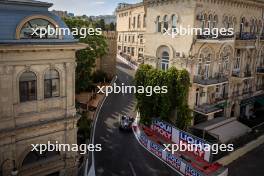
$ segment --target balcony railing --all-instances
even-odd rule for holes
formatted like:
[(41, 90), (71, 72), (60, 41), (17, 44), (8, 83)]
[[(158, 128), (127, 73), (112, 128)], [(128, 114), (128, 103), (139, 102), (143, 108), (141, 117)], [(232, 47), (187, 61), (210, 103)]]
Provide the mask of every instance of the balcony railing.
[(238, 70), (233, 70), (232, 72), (232, 76), (235, 77), (239, 77), (240, 75), (240, 71)]
[(239, 40), (256, 40), (257, 38), (256, 34), (254, 34), (247, 32), (240, 32), (242, 33), (237, 33), (236, 35), (236, 39)]
[(251, 77), (252, 73), (251, 75), (251, 71), (248, 70), (244, 72), (244, 77)]
[(250, 88), (244, 88), (243, 91), (243, 95), (247, 94), (251, 94), (253, 91), (252, 92), (252, 87), (248, 87)]
[(240, 95), (239, 92), (240, 91), (233, 91), (232, 94), (233, 99), (234, 97), (238, 97)]
[(259, 66), (258, 68), (257, 66), (256, 72), (259, 73), (264, 73), (264, 66)]
[(218, 111), (222, 109), (220, 105), (225, 101), (223, 100), (227, 100), (228, 98), (228, 93), (225, 93), (219, 96), (220, 97), (215, 97), (210, 100), (207, 101), (207, 103), (203, 103), (205, 104), (195, 106), (195, 110), (198, 112), (202, 112), (202, 113), (206, 114)]
[(257, 85), (256, 88), (257, 91), (264, 90), (264, 84), (260, 85)]
[(210, 34), (212, 35), (197, 35), (197, 39), (206, 40), (220, 40), (233, 39), (234, 37), (234, 35), (221, 35), (220, 32), (217, 36), (215, 35)]
[(198, 84), (205, 85), (217, 84), (220, 83), (227, 82), (228, 80), (227, 76), (221, 75), (221, 76), (219, 75), (215, 77), (211, 77), (207, 78), (202, 75), (197, 75), (195, 76), (194, 77), (193, 82)]

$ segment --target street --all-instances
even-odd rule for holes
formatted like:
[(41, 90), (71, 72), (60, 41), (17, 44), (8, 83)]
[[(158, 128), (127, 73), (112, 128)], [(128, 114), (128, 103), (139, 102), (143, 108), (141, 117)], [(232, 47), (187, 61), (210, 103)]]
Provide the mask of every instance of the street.
[[(129, 176), (170, 176), (174, 176), (178, 174), (170, 168), (155, 157), (143, 148), (134, 137), (133, 133), (123, 132), (119, 131), (119, 114), (127, 114), (135, 117), (135, 99), (133, 94), (115, 94), (111, 93), (108, 97), (103, 105), (99, 114), (95, 130), (95, 137), (94, 144), (102, 144), (102, 151), (94, 153), (95, 166), (95, 170), (96, 176), (122, 176), (120, 175)], [(131, 85), (135, 71), (131, 69), (126, 65), (117, 61), (117, 72), (118, 78), (116, 82), (118, 86), (122, 84), (120, 83), (125, 83), (125, 85)]]
[(255, 149), (251, 151), (245, 155), (235, 161), (228, 166), (229, 170), (229, 175), (232, 176), (250, 176), (248, 175), (255, 176), (263, 176), (264, 174), (263, 164), (264, 162), (264, 144), (262, 144), (262, 145)]

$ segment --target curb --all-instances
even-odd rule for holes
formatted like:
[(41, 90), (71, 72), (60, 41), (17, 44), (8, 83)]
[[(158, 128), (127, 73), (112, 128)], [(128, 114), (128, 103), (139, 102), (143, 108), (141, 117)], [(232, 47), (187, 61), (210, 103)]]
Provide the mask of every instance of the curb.
[(223, 165), (225, 166), (240, 158), (242, 156), (246, 154), (252, 150), (256, 148), (262, 144), (264, 143), (264, 135), (261, 136), (256, 139), (257, 140), (252, 141), (241, 148), (238, 149), (226, 156), (216, 161)]
[(121, 56), (119, 55), (117, 55), (117, 58), (126, 64), (133, 69), (136, 70), (138, 69), (138, 66), (135, 65), (130, 62)]
[(182, 176), (184, 176), (183, 174), (179, 172), (174, 168), (160, 158), (151, 152), (142, 144), (141, 143), (139, 140), (137, 132), (138, 133), (140, 133), (140, 131), (138, 127), (137, 120), (136, 118), (134, 125), (133, 123), (133, 127), (136, 127), (138, 131), (136, 132), (134, 128), (131, 129), (133, 129), (133, 133), (137, 141), (140, 145), (141, 146), (152, 155), (154, 156), (167, 166), (169, 167), (178, 174)]
[[(107, 97), (104, 93), (104, 96), (102, 100), (100, 102), (98, 108), (97, 108), (95, 113), (94, 114), (94, 120), (92, 126), (92, 132), (90, 136), (91, 145), (92, 144), (94, 144), (94, 139), (95, 129), (98, 117), (98, 115)], [(88, 152), (87, 158), (86, 160), (84, 176), (89, 176), (87, 175), (95, 176), (94, 161), (94, 152), (92, 152), (92, 164), (90, 168), (88, 173), (87, 174), (89, 163), (89, 153), (91, 152)], [(116, 82), (117, 78), (117, 74), (112, 80), (110, 84), (112, 85)]]

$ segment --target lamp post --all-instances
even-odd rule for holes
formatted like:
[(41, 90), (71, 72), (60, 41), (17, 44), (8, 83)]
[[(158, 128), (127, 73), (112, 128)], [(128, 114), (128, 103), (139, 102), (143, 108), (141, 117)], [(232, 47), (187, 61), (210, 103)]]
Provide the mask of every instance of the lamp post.
[[(11, 172), (11, 176), (17, 176), (18, 174), (18, 170), (16, 166), (15, 160), (12, 160), (13, 166), (13, 168)], [(8, 161), (8, 160), (11, 161), (10, 159), (6, 159), (1, 165), (1, 176), (5, 175), (4, 174), (3, 171), (3, 167), (4, 163)]]

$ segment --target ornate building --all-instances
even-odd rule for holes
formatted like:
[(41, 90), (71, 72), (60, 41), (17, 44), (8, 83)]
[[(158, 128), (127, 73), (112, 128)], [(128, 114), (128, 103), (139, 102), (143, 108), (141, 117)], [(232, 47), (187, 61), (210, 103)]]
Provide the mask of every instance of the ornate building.
[(32, 28), (40, 27), (45, 28), (49, 25), (54, 28), (57, 27), (67, 27), (61, 19), (48, 11), (52, 4), (30, 0), (24, 1), (20, 0), (0, 1), (0, 175), (7, 176), (12, 174), (24, 176), (35, 175), (39, 176), (46, 175), (76, 175), (77, 171), (78, 158), (76, 152), (46, 152), (42, 155), (37, 152), (32, 150), (31, 144), (47, 144), (49, 140), (53, 143), (72, 144), (77, 144), (77, 129), (76, 125), (77, 121), (75, 106), (75, 51), (86, 47), (86, 45), (79, 44), (71, 35), (45, 35), (43, 39), (36, 35), (32, 35)]
[(116, 9), (117, 27), (116, 27), (118, 32), (117, 43), (117, 49), (119, 54), (121, 53), (126, 56), (126, 57), (135, 61), (142, 60), (143, 58), (144, 46), (145, 42), (144, 39), (144, 35), (146, 28), (146, 20), (145, 9), (143, 3), (140, 3), (136, 4), (120, 4), (118, 8)]
[[(195, 124), (219, 117), (235, 117), (239, 119), (247, 118), (251, 118), (257, 110), (264, 106), (263, 90), (264, 84), (264, 64), (263, 66), (264, 38), (263, 22), (264, 20), (264, 4), (262, 1), (246, 0), (242, 1), (236, 0), (185, 0), (181, 1), (173, 0), (145, 0), (141, 6), (136, 8), (143, 8), (146, 15), (146, 26), (144, 36), (144, 63), (149, 64), (157, 68), (165, 70), (174, 65), (177, 69), (187, 69), (190, 73), (192, 85), (189, 96), (189, 105), (194, 113), (194, 119), (193, 123)], [(215, 39), (212, 35), (178, 35), (174, 37), (168, 35), (164, 35), (164, 29), (178, 28), (179, 26), (186, 28), (226, 28), (233, 28), (235, 33), (231, 36), (218, 35)], [(117, 18), (117, 26), (126, 26), (129, 16), (125, 16), (126, 20), (123, 21)], [(119, 10), (118, 15), (127, 13), (125, 6), (123, 11)], [(119, 44), (126, 41), (122, 40), (117, 43)], [(124, 47), (122, 52), (125, 52)]]

